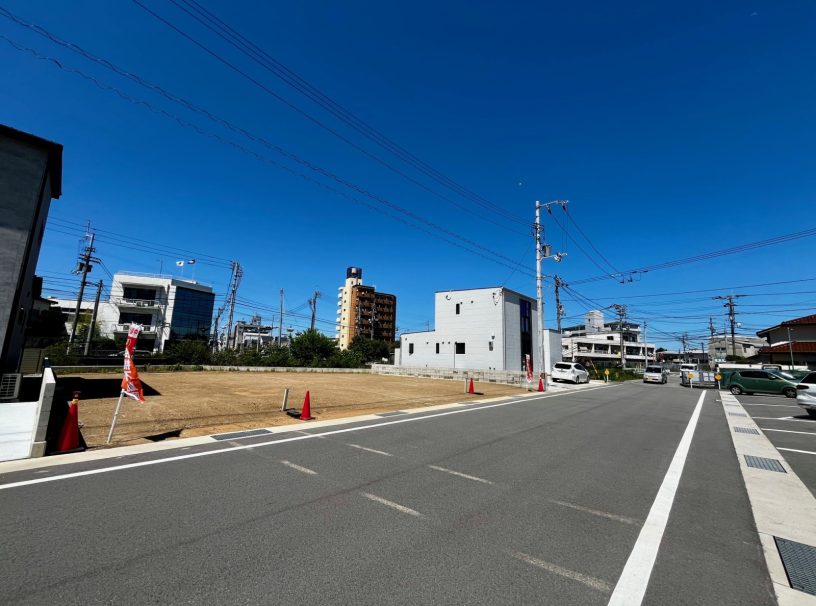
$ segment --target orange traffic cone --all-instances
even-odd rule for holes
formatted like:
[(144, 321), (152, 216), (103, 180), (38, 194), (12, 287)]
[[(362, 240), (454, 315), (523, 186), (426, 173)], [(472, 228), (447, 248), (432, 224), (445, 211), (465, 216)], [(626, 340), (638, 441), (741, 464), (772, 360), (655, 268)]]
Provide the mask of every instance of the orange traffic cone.
[(78, 393), (74, 393), (74, 398), (70, 404), (69, 409), (59, 435), (57, 445), (57, 452), (67, 452), (79, 449), (78, 403)]
[(299, 419), (302, 420), (312, 420), (315, 418), (310, 415), (310, 394), (308, 390), (307, 391), (304, 400), (302, 410)]
[(543, 378), (540, 378), (537, 391), (540, 392), (541, 392), (545, 391), (543, 382)]
[(469, 384), (467, 393), (470, 394), (475, 394), (474, 383), (473, 378), (471, 378)]

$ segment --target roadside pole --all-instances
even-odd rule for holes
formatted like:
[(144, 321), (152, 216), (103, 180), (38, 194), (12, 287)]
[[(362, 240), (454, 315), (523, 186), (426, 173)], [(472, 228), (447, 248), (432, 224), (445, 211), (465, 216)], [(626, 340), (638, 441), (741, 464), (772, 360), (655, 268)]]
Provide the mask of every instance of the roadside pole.
[(110, 429), (107, 437), (106, 444), (110, 444), (115, 427), (120, 410), (121, 404), (123, 399), (125, 395), (125, 391), (121, 390), (119, 398), (115, 410)]

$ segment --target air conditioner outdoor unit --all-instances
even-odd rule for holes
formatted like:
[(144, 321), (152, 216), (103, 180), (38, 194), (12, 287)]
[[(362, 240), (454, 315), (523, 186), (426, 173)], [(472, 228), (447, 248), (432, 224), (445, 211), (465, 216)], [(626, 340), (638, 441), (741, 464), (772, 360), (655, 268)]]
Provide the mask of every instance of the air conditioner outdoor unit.
[(8, 400), (15, 399), (18, 397), (22, 374), (20, 373), (9, 373), (0, 375), (0, 400)]

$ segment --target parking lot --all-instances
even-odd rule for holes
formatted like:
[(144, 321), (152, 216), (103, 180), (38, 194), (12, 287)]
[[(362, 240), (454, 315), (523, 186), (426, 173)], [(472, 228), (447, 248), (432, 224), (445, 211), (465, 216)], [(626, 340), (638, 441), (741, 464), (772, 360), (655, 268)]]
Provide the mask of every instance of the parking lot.
[(747, 395), (743, 394), (736, 397), (759, 427), (814, 495), (816, 495), (816, 419), (810, 418), (806, 412), (796, 404), (796, 400), (779, 395)]

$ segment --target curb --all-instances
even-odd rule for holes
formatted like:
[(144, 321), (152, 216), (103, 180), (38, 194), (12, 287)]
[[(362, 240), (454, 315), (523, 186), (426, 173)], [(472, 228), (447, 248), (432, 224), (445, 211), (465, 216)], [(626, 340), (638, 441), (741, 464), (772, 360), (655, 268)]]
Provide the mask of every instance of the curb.
[[(816, 547), (816, 499), (734, 396), (727, 392), (719, 391), (720, 398), (751, 506), (753, 516), (776, 597), (780, 606), (816, 606), (816, 597), (792, 588), (774, 539), (777, 537)], [(787, 473), (781, 473), (748, 467), (744, 455), (778, 460)], [(733, 427), (753, 428), (758, 434), (737, 433)], [(727, 413), (742, 413), (746, 416), (734, 416)]]

